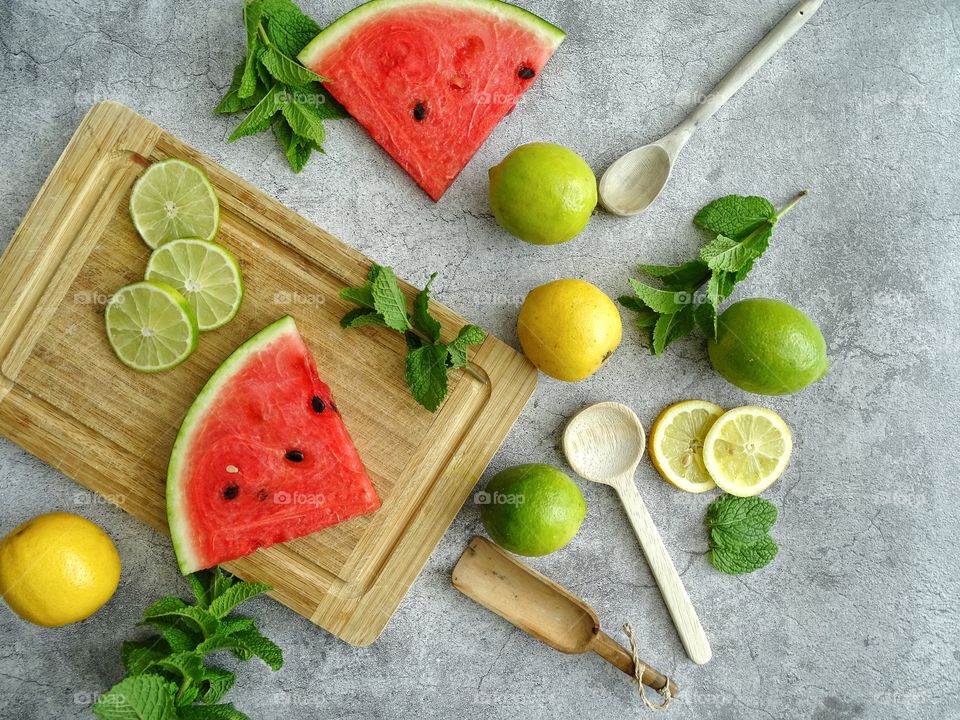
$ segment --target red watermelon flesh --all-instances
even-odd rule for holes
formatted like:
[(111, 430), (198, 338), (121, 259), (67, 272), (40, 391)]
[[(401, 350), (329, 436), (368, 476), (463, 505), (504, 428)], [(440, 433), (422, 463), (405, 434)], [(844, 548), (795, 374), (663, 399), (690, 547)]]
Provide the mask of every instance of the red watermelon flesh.
[(185, 574), (248, 555), (257, 549), (304, 536), (356, 516), (375, 511), (381, 504), (342, 420), (327, 385), (319, 377), (313, 359), (292, 318), (286, 316), (261, 331), (235, 351), (214, 373), (187, 413), (172, 451), (167, 480), (167, 509), (169, 525), (180, 568)]
[(498, 0), (370, 0), (324, 29), (298, 56), (301, 62), (319, 75), (332, 79), (325, 87), (434, 200), (439, 199), (502, 118), (513, 109), (521, 95), (530, 88), (564, 37), (564, 32), (531, 13)]

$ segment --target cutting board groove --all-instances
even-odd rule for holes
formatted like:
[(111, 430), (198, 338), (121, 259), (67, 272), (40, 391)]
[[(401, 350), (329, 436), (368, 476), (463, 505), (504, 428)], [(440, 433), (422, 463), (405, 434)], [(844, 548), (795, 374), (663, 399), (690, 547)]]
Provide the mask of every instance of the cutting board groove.
[[(285, 313), (294, 317), (330, 387), (383, 503), (379, 511), (292, 542), (259, 551), (227, 566), (241, 577), (273, 584), (276, 599), (352, 644), (367, 645), (379, 635), (534, 390), (537, 372), (526, 359), (493, 336), (471, 352), (469, 369), (451, 372), (451, 393), (435, 415), (414, 403), (403, 381), (405, 343), (397, 334), (373, 328), (343, 332), (337, 321), (349, 307), (336, 295), (340, 286), (362, 284), (371, 261), (124, 106), (107, 101), (91, 108), (39, 193), (0, 262), (0, 433), (157, 529), (166, 531), (164, 488), (167, 459), (184, 413), (210, 374), (241, 342)], [(103, 328), (103, 306), (112, 291), (141, 277), (150, 251), (137, 237), (127, 211), (130, 188), (143, 167), (165, 157), (183, 157), (205, 168), (221, 200), (222, 225), (217, 240), (238, 256), (248, 289), (239, 316), (224, 328), (202, 335), (199, 350), (180, 367), (157, 375), (141, 375), (121, 366), (108, 347)], [(467, 321), (436, 302), (431, 307), (443, 326), (443, 339), (451, 339)], [(401, 282), (409, 299), (416, 290)]]

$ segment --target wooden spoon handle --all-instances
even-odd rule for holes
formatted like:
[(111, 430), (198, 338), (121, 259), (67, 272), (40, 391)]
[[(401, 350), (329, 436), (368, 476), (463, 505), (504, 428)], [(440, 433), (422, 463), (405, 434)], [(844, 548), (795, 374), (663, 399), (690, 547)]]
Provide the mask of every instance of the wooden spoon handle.
[[(599, 631), (589, 646), (591, 650), (631, 677), (635, 677), (633, 660), (631, 653), (603, 631)], [(642, 675), (642, 683), (659, 691), (669, 684), (671, 696), (676, 697), (679, 690), (673, 681), (652, 667), (643, 660), (645, 668)]]
[(636, 486), (632, 476), (622, 476), (614, 484), (637, 536), (687, 654), (696, 664), (703, 664), (709, 661), (712, 655), (709, 642), (686, 590)]
[(820, 7), (824, 0), (801, 0), (717, 85), (714, 89), (689, 116), (686, 120), (671, 133), (677, 140), (680, 148), (699, 127), (711, 117), (778, 51), (799, 31)]

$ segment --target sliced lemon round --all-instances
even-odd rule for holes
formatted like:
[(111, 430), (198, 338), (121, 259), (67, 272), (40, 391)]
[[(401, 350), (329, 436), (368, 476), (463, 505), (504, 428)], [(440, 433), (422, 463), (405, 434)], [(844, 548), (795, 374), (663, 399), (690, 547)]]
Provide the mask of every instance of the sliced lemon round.
[(118, 358), (126, 365), (140, 372), (157, 372), (169, 369), (183, 362), (196, 348), (199, 340), (199, 330), (194, 312), (185, 298), (171, 286), (151, 281), (141, 281), (123, 287), (112, 296), (105, 308), (105, 322), (108, 339)]
[(193, 164), (179, 159), (168, 159), (151, 164), (138, 178), (132, 188), (129, 206), (132, 221), (137, 231), (148, 246), (154, 249), (166, 242), (180, 238), (196, 238), (210, 240), (216, 235), (220, 221), (219, 204), (215, 190), (204, 172)]
[(242, 276), (237, 260), (228, 250), (212, 242), (194, 239), (176, 239), (165, 243), (154, 251), (148, 261), (145, 274), (145, 279), (161, 282), (174, 288), (184, 296), (194, 310), (200, 331), (208, 331), (222, 326), (234, 318), (240, 307), (244, 291)]
[(780, 477), (788, 463), (792, 452), (792, 437), (790, 429), (780, 416), (771, 410), (754, 406), (744, 406), (725, 412), (711, 427), (704, 440), (703, 454), (705, 467), (718, 486), (727, 493), (739, 496), (752, 496), (761, 493)]
[(649, 445), (651, 460), (662, 477), (679, 489), (693, 493), (701, 493), (712, 489), (717, 486), (704, 465), (703, 454), (704, 441), (708, 431), (724, 412), (722, 408), (710, 402), (699, 400), (687, 400), (670, 405), (660, 415), (652, 426)]

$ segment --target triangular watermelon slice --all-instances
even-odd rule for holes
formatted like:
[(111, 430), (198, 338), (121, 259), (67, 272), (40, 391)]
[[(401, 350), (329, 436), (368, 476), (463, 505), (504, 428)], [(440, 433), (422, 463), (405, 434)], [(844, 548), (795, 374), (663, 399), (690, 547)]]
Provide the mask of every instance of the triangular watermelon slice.
[(332, 80), (325, 87), (434, 200), (439, 199), (502, 118), (515, 106), (520, 96), (530, 88), (566, 34), (534, 14), (498, 0), (371, 0), (336, 20), (301, 51), (297, 59), (316, 73)]
[(340, 416), (327, 385), (318, 376), (314, 360), (289, 315), (273, 323), (235, 350), (212, 375), (185, 416), (170, 457), (166, 493), (168, 522), (180, 569), (185, 574), (248, 555), (257, 549), (300, 537), (378, 508), (381, 504)]

